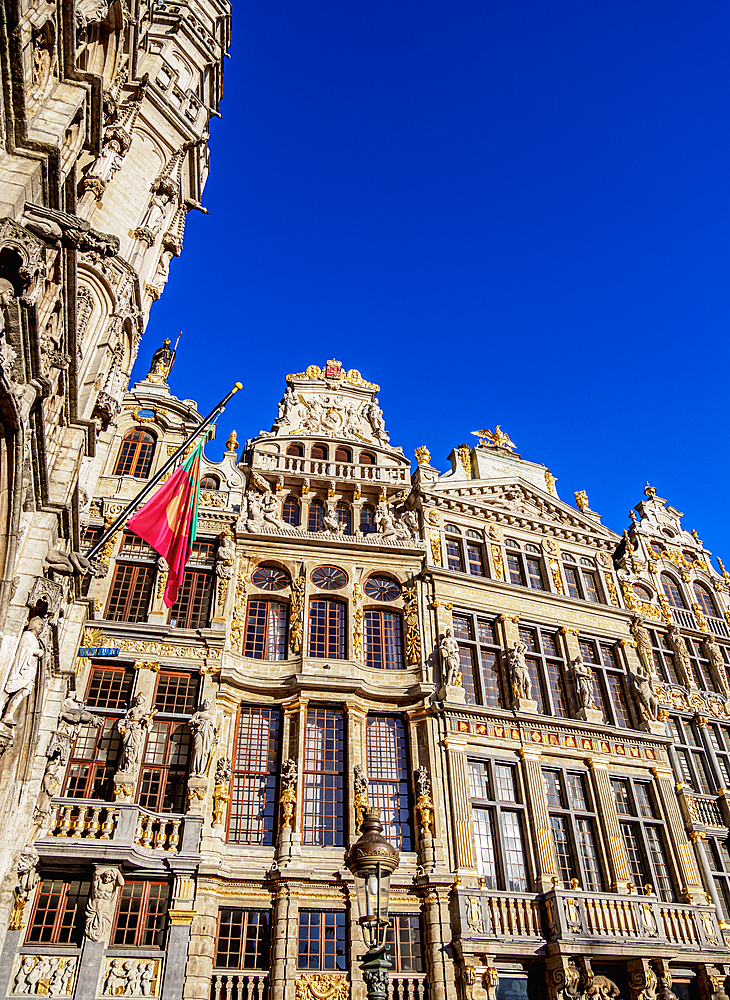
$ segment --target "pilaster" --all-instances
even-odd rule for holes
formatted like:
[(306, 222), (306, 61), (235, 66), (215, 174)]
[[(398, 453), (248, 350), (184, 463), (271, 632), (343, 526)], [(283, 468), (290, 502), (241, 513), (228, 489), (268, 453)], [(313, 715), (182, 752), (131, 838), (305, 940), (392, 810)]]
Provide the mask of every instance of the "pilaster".
[(605, 839), (612, 892), (633, 892), (635, 888), (629, 869), (625, 846), (620, 828), (612, 790), (608, 774), (608, 762), (599, 758), (593, 757), (587, 759), (597, 808), (605, 833)]
[(448, 734), (444, 739), (447, 755), (449, 774), (449, 780), (454, 836), (455, 872), (476, 875), (475, 856), (473, 840), (467, 754), (467, 739), (453, 734)]
[(660, 799), (667, 822), (667, 827), (679, 868), (677, 873), (682, 896), (685, 901), (702, 905), (706, 903), (706, 894), (702, 886), (692, 850), (678, 807), (674, 777), (670, 769), (654, 767), (652, 771), (655, 777)]
[(425, 951), (426, 965), (429, 987), (429, 1000), (457, 1000), (456, 969), (452, 950), (449, 891), (446, 887), (430, 887), (424, 902), (424, 913), (426, 945)]
[(536, 871), (535, 876), (535, 890), (541, 892), (552, 890), (559, 878), (549, 819), (547, 800), (541, 766), (541, 750), (529, 748), (519, 750), (527, 799), (529, 820), (535, 848)]

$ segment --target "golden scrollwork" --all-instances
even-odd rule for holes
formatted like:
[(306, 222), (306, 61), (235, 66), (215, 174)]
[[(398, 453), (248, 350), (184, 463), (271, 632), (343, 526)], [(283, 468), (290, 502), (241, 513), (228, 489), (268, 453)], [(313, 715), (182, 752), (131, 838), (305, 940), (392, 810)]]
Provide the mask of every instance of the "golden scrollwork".
[(491, 545), (492, 555), (492, 559), (494, 567), (496, 579), (503, 581), (505, 579), (504, 570), (503, 553), (500, 545), (495, 543)]
[(406, 658), (409, 665), (416, 665), (420, 663), (421, 655), (421, 641), (418, 616), (418, 602), (417, 589), (414, 585), (403, 590), (404, 604), (404, 614), (406, 625)]
[(163, 570), (158, 570), (156, 589), (156, 597), (158, 601), (162, 599), (166, 588), (168, 576), (168, 572)]
[(429, 537), (433, 561), (436, 566), (441, 566), (441, 540), (439, 528), (433, 527), (429, 531)]
[(26, 901), (22, 896), (16, 894), (12, 911), (8, 926), (8, 930), (15, 931), (23, 930), (24, 924), (23, 913)]
[(359, 583), (355, 583), (353, 590), (353, 649), (354, 657), (359, 660), (362, 659), (363, 649), (363, 623), (362, 590)]
[(302, 567), (299, 577), (292, 580), (290, 643), (292, 652), (298, 655), (301, 651), (303, 642), (303, 623), (304, 595), (306, 579), (305, 569)]
[(564, 594), (563, 584), (558, 561), (552, 557), (549, 562), (551, 573), (556, 591), (560, 594)]
[(707, 620), (705, 617), (703, 609), (699, 603), (696, 602), (691, 605), (694, 612), (695, 618), (701, 630), (705, 631), (709, 631)]
[(154, 640), (144, 640), (136, 638), (115, 638), (115, 643), (122, 651), (145, 653), (158, 658), (187, 658), (196, 659), (211, 658), (220, 659), (222, 650), (205, 646), (185, 645), (159, 642)]
[(225, 494), (218, 491), (200, 490), (199, 495), (201, 506), (222, 509), (226, 508), (227, 502), (227, 498)]
[(220, 608), (224, 607), (227, 595), (228, 581), (224, 579), (219, 579), (217, 591), (217, 606)]
[[(109, 566), (115, 539), (113, 535), (111, 538), (107, 540), (97, 554), (96, 559), (104, 565)], [(106, 516), (104, 523), (104, 533), (113, 525), (115, 519), (115, 515)]]
[(224, 820), (226, 805), (230, 798), (228, 791), (228, 786), (224, 784), (217, 784), (214, 786), (213, 803), (213, 824), (218, 825), (222, 824)]
[(619, 606), (619, 600), (613, 575), (610, 571), (606, 570), (604, 573), (604, 579), (611, 604), (617, 607)]
[(469, 448), (465, 443), (456, 447), (456, 452), (463, 468), (467, 479), (472, 479), (471, 457), (471, 453)]
[(343, 383), (347, 385), (377, 393), (381, 387), (365, 380), (357, 369), (344, 370), (340, 362), (334, 359), (328, 360), (323, 369), (314, 364), (307, 367), (303, 373), (293, 373), (286, 376), (287, 383), (293, 380), (302, 381), (316, 381), (323, 380), (327, 383), (337, 385)]
[(159, 661), (143, 660), (135, 660), (132, 667), (136, 670), (149, 670), (153, 672), (159, 672), (161, 668), (161, 665)]
[(295, 989), (296, 1000), (348, 1000), (349, 994), (349, 983), (344, 975), (325, 973), (303, 974), (296, 982)]
[(247, 596), (247, 588), (245, 576), (242, 568), (238, 573), (236, 584), (236, 588), (234, 602), (234, 609), (230, 625), (230, 638), (231, 644), (236, 650), (243, 651), (245, 612)]
[(417, 797), (416, 804), (416, 810), (420, 817), (421, 833), (422, 838), (434, 836), (434, 804), (431, 795), (422, 794)]
[(431, 454), (429, 450), (426, 446), (419, 446), (414, 450), (414, 455), (419, 466), (423, 464), (430, 464)]

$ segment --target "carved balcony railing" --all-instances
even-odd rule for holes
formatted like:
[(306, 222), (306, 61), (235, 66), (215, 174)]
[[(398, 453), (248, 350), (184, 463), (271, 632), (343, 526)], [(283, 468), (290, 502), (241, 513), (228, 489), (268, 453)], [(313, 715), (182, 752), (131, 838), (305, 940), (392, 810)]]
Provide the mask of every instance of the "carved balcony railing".
[(233, 971), (214, 972), (211, 979), (211, 987), (210, 1000), (268, 1000), (269, 987), (268, 978), (268, 972), (255, 970)]
[(72, 843), (81, 847), (89, 841), (107, 840), (115, 847), (133, 847), (164, 852), (198, 852), (202, 817), (156, 814), (135, 804), (121, 803), (110, 804), (92, 800), (66, 799), (53, 801), (50, 824), (43, 837), (44, 847), (53, 845), (67, 852)]
[(389, 977), (388, 996), (390, 1000), (428, 1000), (428, 984), (425, 973), (417, 973), (391, 973)]
[(671, 610), (675, 623), (679, 626), (690, 629), (697, 630), (698, 626), (693, 613), (685, 609), (672, 607)]
[(706, 616), (706, 618), (710, 631), (716, 635), (723, 638), (730, 638), (730, 629), (727, 622), (723, 619)]
[(693, 820), (693, 825), (696, 824), (707, 827), (724, 827), (725, 823), (717, 799), (713, 797), (703, 796), (693, 794), (691, 797), (694, 803), (697, 818)]
[(81, 803), (77, 801), (70, 804), (58, 805), (52, 812), (50, 835), (57, 837), (65, 837), (104, 840), (109, 840), (113, 839), (118, 819), (118, 812), (114, 807), (96, 803), (92, 804)]
[(264, 468), (280, 471), (288, 471), (307, 476), (335, 479), (369, 481), (381, 481), (401, 483), (407, 481), (408, 470), (404, 468), (385, 467), (377, 465), (363, 465), (279, 455), (280, 456), (268, 456)]
[(502, 940), (515, 938), (524, 939), (544, 938), (541, 897), (526, 894), (522, 895), (481, 889), (477, 890), (462, 889), (458, 894), (458, 907), (462, 938), (466, 937), (493, 938)]
[(678, 945), (691, 950), (726, 950), (714, 907), (662, 902), (653, 895), (622, 896), (611, 894), (586, 894), (579, 891), (556, 890), (545, 897), (549, 939), (554, 940), (586, 939), (595, 941), (628, 940), (650, 944)]

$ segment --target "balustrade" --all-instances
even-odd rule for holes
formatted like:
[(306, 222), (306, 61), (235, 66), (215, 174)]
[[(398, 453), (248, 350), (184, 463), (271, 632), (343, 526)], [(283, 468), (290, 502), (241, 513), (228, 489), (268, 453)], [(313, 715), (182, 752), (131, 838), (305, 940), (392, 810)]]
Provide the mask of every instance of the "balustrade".
[(723, 638), (730, 638), (730, 629), (726, 621), (722, 619), (707, 616), (706, 618), (710, 631), (716, 635)]
[(54, 812), (50, 832), (50, 836), (105, 840), (112, 839), (118, 818), (118, 813), (114, 808), (101, 805), (67, 804), (58, 806)]
[(211, 1000), (268, 1000), (268, 973), (264, 971), (252, 971), (214, 972), (211, 981)]
[(540, 914), (540, 903), (538, 899), (533, 898), (490, 895), (487, 899), (487, 911), (491, 927), (488, 933), (497, 937), (509, 936), (514, 937), (539, 937), (543, 936), (542, 926)]
[(428, 985), (425, 974), (411, 973), (406, 974), (402, 973), (398, 974), (391, 973), (389, 979), (388, 996), (390, 1000), (428, 1000)]
[(161, 850), (176, 851), (179, 845), (179, 832), (181, 823), (181, 819), (167, 819), (140, 811), (133, 841), (140, 846)]
[(65, 838), (81, 840), (112, 840), (117, 844), (134, 845), (158, 851), (179, 851), (186, 821), (182, 816), (157, 815), (130, 803), (121, 803), (114, 806), (87, 800), (67, 800), (55, 803), (52, 820), (46, 836), (54, 838)]
[(693, 613), (685, 609), (673, 607), (671, 609), (675, 623), (679, 626), (690, 629), (697, 630), (698, 626)]
[(715, 798), (696, 795), (692, 796), (695, 804), (698, 818), (697, 821), (700, 825), (711, 827), (724, 827), (725, 823), (722, 817), (718, 803)]
[(284, 455), (272, 457), (276, 460), (271, 466), (272, 470), (286, 471), (313, 477), (319, 476), (334, 479), (370, 481), (386, 481), (400, 483), (406, 483), (408, 470), (404, 468), (383, 467), (378, 465), (367, 465), (353, 464), (323, 460), (317, 460)]

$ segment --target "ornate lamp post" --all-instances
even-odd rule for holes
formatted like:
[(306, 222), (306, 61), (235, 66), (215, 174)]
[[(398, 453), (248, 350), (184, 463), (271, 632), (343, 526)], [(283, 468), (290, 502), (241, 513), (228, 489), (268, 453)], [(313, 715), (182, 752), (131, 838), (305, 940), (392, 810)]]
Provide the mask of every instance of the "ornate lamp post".
[(386, 954), (390, 947), (385, 942), (386, 931), (390, 924), (388, 917), (388, 906), (391, 874), (399, 865), (399, 853), (382, 835), (383, 827), (380, 821), (380, 810), (367, 808), (361, 827), (361, 836), (350, 848), (345, 861), (347, 867), (354, 877), (360, 916), (359, 921), (368, 950), (361, 958), (362, 963), (360, 967), (367, 985), (367, 1000), (388, 1000), (388, 972), (392, 967)]

